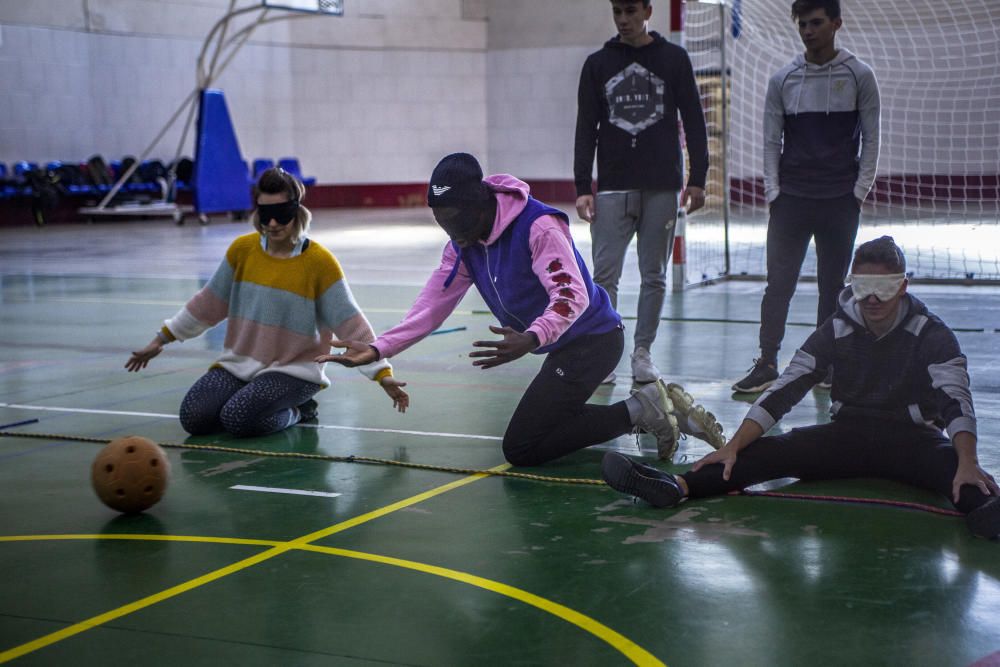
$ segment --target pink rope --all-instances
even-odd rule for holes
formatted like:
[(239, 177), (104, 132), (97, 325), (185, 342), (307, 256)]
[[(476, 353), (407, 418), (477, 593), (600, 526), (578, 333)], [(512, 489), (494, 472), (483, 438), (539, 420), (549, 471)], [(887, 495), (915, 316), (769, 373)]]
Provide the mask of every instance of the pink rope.
[(748, 491), (742, 491), (734, 495), (758, 496), (802, 500), (879, 505), (917, 510), (947, 516), (962, 517), (966, 516), (961, 512), (916, 502), (869, 498), (810, 494), (795, 494), (771, 491), (752, 492)]

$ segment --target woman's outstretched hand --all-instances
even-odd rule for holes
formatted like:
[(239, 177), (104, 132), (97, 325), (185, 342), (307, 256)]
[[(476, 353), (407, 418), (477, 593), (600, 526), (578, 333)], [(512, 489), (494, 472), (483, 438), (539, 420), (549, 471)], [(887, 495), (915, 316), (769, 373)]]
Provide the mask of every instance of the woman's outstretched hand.
[(380, 380), (380, 384), (384, 391), (393, 401), (393, 405), (399, 412), (404, 413), (409, 405), (409, 395), (401, 388), (406, 386), (407, 382), (402, 382), (391, 376), (386, 376)]
[(163, 344), (158, 337), (142, 349), (137, 351), (133, 351), (129, 359), (124, 367), (130, 372), (137, 372), (147, 366), (149, 362), (161, 352), (163, 348)]

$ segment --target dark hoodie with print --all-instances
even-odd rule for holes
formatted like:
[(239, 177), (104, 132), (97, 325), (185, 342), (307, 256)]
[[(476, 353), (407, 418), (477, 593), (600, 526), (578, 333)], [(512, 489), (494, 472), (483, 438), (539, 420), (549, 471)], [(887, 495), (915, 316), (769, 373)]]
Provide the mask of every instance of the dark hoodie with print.
[(667, 41), (656, 32), (650, 32), (653, 42), (638, 48), (623, 43), (618, 35), (605, 43), (602, 49), (590, 55), (583, 66), (579, 84), (574, 166), (576, 195), (591, 194), (594, 152), (596, 147), (599, 190), (679, 190), (683, 188), (683, 162), (676, 118), (679, 111), (682, 120), (690, 163), (689, 186), (704, 187), (708, 166), (707, 133), (698, 91), (690, 59), (684, 49)]

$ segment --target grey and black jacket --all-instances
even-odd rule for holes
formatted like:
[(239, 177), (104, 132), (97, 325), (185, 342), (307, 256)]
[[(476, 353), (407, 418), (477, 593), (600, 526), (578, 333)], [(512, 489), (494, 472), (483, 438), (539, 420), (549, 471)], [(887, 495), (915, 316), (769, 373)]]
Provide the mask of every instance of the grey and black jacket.
[(831, 415), (834, 420), (872, 417), (946, 430), (951, 437), (962, 430), (976, 434), (976, 423), (966, 359), (952, 330), (918, 299), (908, 294), (904, 296), (897, 319), (890, 331), (877, 338), (865, 325), (851, 290), (849, 286), (840, 293), (837, 311), (818, 328), (795, 353), (791, 362), (773, 385), (759, 398), (746, 416), (767, 431), (799, 401), (809, 389), (825, 377), (829, 366), (833, 366)]
[(815, 199), (831, 199), (853, 193), (858, 200), (865, 199), (874, 182), (879, 152), (880, 132), (880, 99), (878, 86), (872, 69), (844, 48), (832, 60), (822, 65), (807, 62), (802, 53), (771, 77), (766, 94), (764, 120), (764, 182), (767, 201), (772, 202), (780, 193)]

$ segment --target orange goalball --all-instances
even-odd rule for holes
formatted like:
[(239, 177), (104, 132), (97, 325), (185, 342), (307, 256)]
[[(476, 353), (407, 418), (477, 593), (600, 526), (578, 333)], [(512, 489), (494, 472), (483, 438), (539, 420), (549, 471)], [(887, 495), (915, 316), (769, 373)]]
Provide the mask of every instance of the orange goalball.
[(170, 465), (162, 449), (148, 438), (132, 435), (113, 440), (100, 451), (92, 463), (91, 480), (94, 491), (105, 505), (122, 513), (139, 513), (151, 507), (161, 499), (167, 487)]

